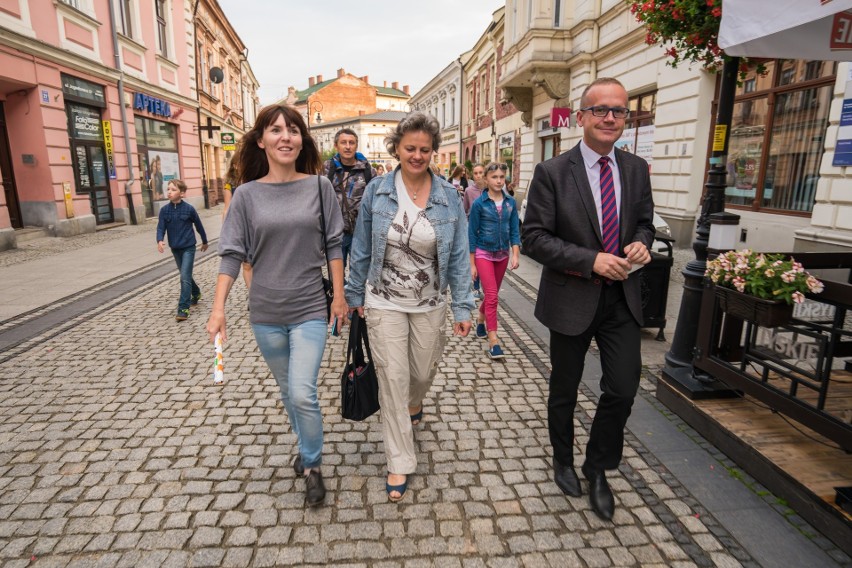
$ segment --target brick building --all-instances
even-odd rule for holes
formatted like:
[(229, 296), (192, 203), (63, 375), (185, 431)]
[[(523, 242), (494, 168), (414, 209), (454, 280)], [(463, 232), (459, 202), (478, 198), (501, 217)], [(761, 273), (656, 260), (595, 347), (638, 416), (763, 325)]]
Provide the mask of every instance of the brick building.
[(368, 76), (357, 77), (340, 68), (333, 79), (324, 80), (322, 75), (317, 75), (308, 79), (308, 88), (298, 91), (291, 85), (287, 97), (278, 103), (292, 105), (303, 114), (309, 127), (326, 122), (333, 122), (354, 117), (373, 114), (379, 111), (405, 111), (410, 97), (409, 89), (407, 85), (399, 89), (399, 83), (393, 82), (389, 88), (386, 81), (382, 87), (371, 85)]

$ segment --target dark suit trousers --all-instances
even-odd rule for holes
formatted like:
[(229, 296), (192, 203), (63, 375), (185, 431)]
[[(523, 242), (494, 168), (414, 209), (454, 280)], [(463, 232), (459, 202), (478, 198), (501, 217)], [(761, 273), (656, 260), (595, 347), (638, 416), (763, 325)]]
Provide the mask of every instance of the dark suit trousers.
[(593, 321), (585, 332), (576, 336), (565, 335), (551, 330), (550, 351), (552, 368), (548, 404), (548, 419), (550, 439), (554, 450), (554, 458), (563, 465), (573, 465), (574, 424), (573, 417), (578, 395), (578, 387), (583, 375), (585, 357), (593, 337), (596, 341), (600, 352), (602, 370), (601, 387), (602, 393), (595, 414), (586, 451), (586, 465), (593, 469), (616, 469), (621, 460), (624, 440), (624, 430), (638, 388), (641, 369), (640, 328), (628, 309), (621, 283), (617, 282), (610, 285), (604, 285)]

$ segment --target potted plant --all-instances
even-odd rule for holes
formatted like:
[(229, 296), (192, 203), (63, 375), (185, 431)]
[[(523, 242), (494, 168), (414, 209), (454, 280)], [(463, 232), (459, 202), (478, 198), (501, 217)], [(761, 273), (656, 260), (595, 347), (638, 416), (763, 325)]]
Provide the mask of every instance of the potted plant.
[(763, 254), (746, 249), (741, 251), (727, 251), (708, 263), (705, 274), (715, 285), (721, 309), (731, 315), (769, 328), (787, 323), (792, 318), (793, 304), (805, 302), (805, 293), (818, 294), (824, 289), (823, 283), (808, 273), (794, 258), (779, 254)]

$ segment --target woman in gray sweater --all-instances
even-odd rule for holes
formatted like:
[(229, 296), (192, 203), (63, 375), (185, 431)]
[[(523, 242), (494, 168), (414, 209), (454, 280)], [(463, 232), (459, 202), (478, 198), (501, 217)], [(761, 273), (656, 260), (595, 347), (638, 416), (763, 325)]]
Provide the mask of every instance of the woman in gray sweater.
[(326, 492), (320, 470), (323, 441), (322, 417), (317, 396), (317, 376), (326, 341), (327, 319), (321, 272), (324, 262), (319, 191), (322, 192), (328, 260), (334, 292), (331, 315), (345, 323), (348, 310), (343, 291), (342, 237), (343, 221), (332, 186), (326, 177), (318, 176), (321, 166), (318, 149), (298, 111), (283, 105), (270, 105), (260, 112), (254, 126), (243, 138), (236, 158), (244, 183), (234, 195), (220, 234), (219, 253), (221, 260), (213, 307), (207, 326), (212, 341), (218, 332), (226, 340), (225, 303), (242, 261), (251, 260), (253, 276), (249, 293), (250, 322), (260, 350), (278, 384), (292, 428), (298, 439), (299, 454), (294, 464), (295, 473), (305, 476), (306, 503), (311, 506), (321, 505)]

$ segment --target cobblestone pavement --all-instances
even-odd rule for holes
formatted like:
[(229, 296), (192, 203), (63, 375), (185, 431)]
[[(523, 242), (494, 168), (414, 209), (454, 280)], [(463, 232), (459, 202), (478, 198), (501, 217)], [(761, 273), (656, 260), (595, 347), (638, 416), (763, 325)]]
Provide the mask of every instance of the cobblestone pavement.
[[(322, 361), (320, 394), (326, 434), (323, 470), (329, 490), (326, 506), (312, 511), (303, 506), (303, 484), (291, 470), (295, 439), (281, 406), (276, 387), (251, 338), (242, 283), (235, 285), (229, 308), (230, 340), (226, 348), (226, 384), (214, 387), (210, 375), (212, 352), (203, 331), (218, 263), (206, 261), (195, 273), (206, 296), (187, 322), (177, 324), (171, 315), (178, 282), (173, 277), (75, 320), (59, 335), (34, 339), (0, 367), (5, 396), (0, 401), (0, 563), (4, 566), (221, 566), (330, 565), (389, 567), (454, 566), (757, 566), (756, 562), (633, 436), (628, 436), (623, 467), (610, 476), (618, 505), (613, 523), (599, 521), (584, 498), (565, 498), (552, 482), (546, 416), (546, 348), (508, 308), (500, 310), (511, 355), (503, 363), (490, 362), (477, 339), (451, 337), (417, 435), (420, 464), (402, 504), (389, 504), (384, 489), (385, 470), (378, 416), (360, 424), (340, 419), (337, 377), (343, 363), (344, 339), (331, 340)], [(584, 448), (595, 396), (583, 386), (578, 411), (578, 444)]]

